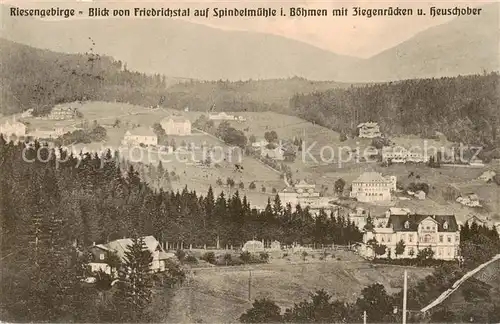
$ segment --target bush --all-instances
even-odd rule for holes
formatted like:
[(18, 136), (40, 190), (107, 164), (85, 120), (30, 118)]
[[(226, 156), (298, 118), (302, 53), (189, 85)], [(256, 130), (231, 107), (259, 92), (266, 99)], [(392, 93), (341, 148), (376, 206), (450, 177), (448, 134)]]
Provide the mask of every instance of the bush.
[(267, 263), (269, 260), (269, 254), (266, 252), (261, 252), (260, 255), (260, 260), (263, 262)]
[(213, 252), (205, 252), (201, 258), (201, 259), (211, 264), (215, 264), (216, 262), (215, 253)]
[(193, 264), (197, 264), (198, 263), (198, 259), (194, 256), (193, 255), (189, 255), (185, 258), (185, 262)]
[(184, 252), (184, 251), (180, 249), (175, 252), (175, 255), (179, 261), (183, 261), (186, 256), (186, 252)]
[(251, 260), (251, 256), (250, 252), (246, 251), (240, 254), (240, 259), (245, 263), (249, 263)]

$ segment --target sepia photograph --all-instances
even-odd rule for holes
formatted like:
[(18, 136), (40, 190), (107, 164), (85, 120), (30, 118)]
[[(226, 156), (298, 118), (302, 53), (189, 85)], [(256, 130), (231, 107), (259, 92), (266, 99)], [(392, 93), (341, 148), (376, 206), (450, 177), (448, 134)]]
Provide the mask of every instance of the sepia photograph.
[(2, 0), (0, 10), (0, 322), (9, 323), (500, 323), (500, 1), (284, 0), (158, 0), (154, 1), (66, 0)]

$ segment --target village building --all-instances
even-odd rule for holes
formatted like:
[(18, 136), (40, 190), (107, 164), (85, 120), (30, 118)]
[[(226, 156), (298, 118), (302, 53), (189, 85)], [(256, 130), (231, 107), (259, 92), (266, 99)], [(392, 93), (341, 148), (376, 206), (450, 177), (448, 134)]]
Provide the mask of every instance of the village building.
[(221, 113), (209, 113), (209, 120), (235, 120), (235, 116), (234, 115), (230, 115), (224, 112), (219, 112)]
[(11, 122), (7, 121), (1, 125), (0, 126), (0, 134), (6, 135), (4, 136), (6, 137), (10, 137), (14, 135), (14, 136), (19, 137), (25, 136), (27, 127), (22, 123), (15, 120)]
[[(129, 246), (133, 245), (132, 239), (128, 238), (115, 240), (104, 244), (93, 245), (89, 250), (90, 250), (92, 256), (89, 265), (93, 271), (97, 271), (101, 270), (109, 274), (112, 274), (108, 263), (108, 256), (111, 254), (115, 254), (123, 264), (125, 261), (125, 253), (129, 250)], [(174, 254), (165, 252), (160, 243), (152, 236), (146, 236), (142, 238), (147, 248), (151, 253), (153, 257), (153, 261), (150, 265), (150, 271), (157, 272), (165, 271), (166, 267), (166, 260), (174, 258)]]
[(383, 177), (380, 173), (374, 172), (365, 172), (352, 182), (352, 189), (350, 194), (351, 198), (355, 198), (361, 202), (368, 202), (391, 201), (391, 192), (396, 190), (396, 176), (391, 176)]
[(483, 167), (485, 166), (483, 161), (479, 159), (475, 158), (469, 161), (469, 165), (473, 167)]
[(363, 230), (365, 227), (367, 223), (367, 219), (369, 215), (369, 212), (365, 210), (365, 209), (361, 207), (357, 207), (354, 211), (349, 213), (348, 216), (349, 221), (351, 222), (361, 230)]
[(364, 122), (366, 123), (362, 123), (357, 126), (359, 135), (357, 135), (361, 138), (374, 138), (381, 137), (382, 135), (380, 131), (380, 127), (379, 127), (378, 123), (374, 122)]
[[(453, 260), (459, 257), (460, 231), (455, 215), (431, 215), (410, 214), (406, 215), (390, 215), (386, 227), (374, 227), (373, 230), (365, 232), (363, 238), (363, 244), (360, 250), (361, 254), (366, 257), (375, 257), (374, 252), (370, 245), (374, 238), (378, 244), (386, 245), (387, 249), (385, 254), (377, 256), (379, 258), (413, 258), (417, 257), (419, 251), (428, 248), (432, 249), (434, 253), (433, 259), (446, 260)], [(405, 248), (401, 255), (396, 255), (396, 245), (403, 240)]]
[(490, 170), (483, 172), (478, 178), (478, 179), (483, 181), (488, 182), (492, 181), (495, 176), (496, 176), (496, 172), (491, 170)]
[(258, 252), (263, 252), (265, 251), (264, 244), (263, 242), (255, 240), (249, 240), (251, 241), (247, 241), (242, 248), (242, 251), (245, 252), (255, 253)]
[(281, 161), (285, 160), (285, 150), (280, 146), (279, 146), (272, 148), (262, 147), (261, 150), (261, 156), (267, 158), (269, 158), (275, 160)]
[(424, 154), (418, 150), (411, 149), (409, 150), (403, 147), (399, 146), (391, 146), (387, 147), (382, 147), (382, 159), (384, 162), (399, 163), (406, 163), (410, 162), (415, 163), (421, 163), (426, 161)]
[(90, 260), (89, 264), (91, 272), (97, 272), (102, 271), (110, 275), (114, 275), (111, 268), (109, 264), (108, 265), (109, 254), (113, 252), (106, 246), (102, 244), (95, 245), (97, 244), (93, 243), (95, 244), (89, 248), (90, 255)]
[(50, 120), (69, 120), (77, 118), (79, 115), (78, 109), (75, 107), (68, 106), (64, 106), (60, 105), (62, 106), (57, 106), (53, 107), (49, 114), (45, 116), (40, 117), (39, 119)]
[(266, 147), (270, 143), (267, 140), (263, 139), (257, 141), (252, 143), (252, 148), (257, 149), (261, 149)]
[(471, 207), (481, 207), (481, 204), (478, 195), (474, 193), (470, 193), (464, 196), (460, 196), (455, 200), (459, 203), (466, 206)]
[(320, 194), (315, 189), (316, 185), (307, 183), (305, 180), (301, 180), (301, 181), (294, 185), (290, 187), (285, 188), (280, 192), (278, 194), (283, 205), (291, 204), (293, 210), (298, 205), (304, 207), (318, 204), (320, 198)]
[(122, 141), (122, 145), (141, 145), (139, 144), (148, 145), (158, 145), (158, 137), (151, 128), (147, 127), (137, 127), (126, 132)]
[(487, 220), (481, 218), (476, 215), (471, 215), (463, 222), (464, 226), (466, 223), (469, 227), (470, 226), (474, 223), (475, 223), (480, 226), (485, 226), (488, 224)]
[(165, 135), (172, 135), (183, 136), (190, 135), (192, 126), (190, 121), (184, 117), (178, 116), (165, 117), (161, 122), (161, 126), (165, 131)]
[(51, 127), (41, 127), (27, 133), (27, 136), (37, 139), (55, 139), (61, 136), (65, 133), (65, 131), (63, 127), (50, 128)]

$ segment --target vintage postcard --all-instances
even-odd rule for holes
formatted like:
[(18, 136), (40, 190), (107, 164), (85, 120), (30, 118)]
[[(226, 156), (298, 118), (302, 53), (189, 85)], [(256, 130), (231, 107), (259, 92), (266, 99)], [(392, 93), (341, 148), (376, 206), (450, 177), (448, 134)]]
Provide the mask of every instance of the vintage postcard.
[(500, 1), (369, 1), (273, 0), (115, 1), (99, 0), (29, 1), (3, 0), (0, 5), (0, 322), (12, 323), (500, 323)]

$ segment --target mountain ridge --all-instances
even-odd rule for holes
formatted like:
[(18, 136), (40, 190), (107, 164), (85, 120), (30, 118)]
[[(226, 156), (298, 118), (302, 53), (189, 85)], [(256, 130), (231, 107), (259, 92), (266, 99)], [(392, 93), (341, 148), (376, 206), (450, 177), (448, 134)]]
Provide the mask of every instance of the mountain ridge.
[(351, 83), (383, 82), (417, 78), (427, 78), (481, 73), (485, 71), (497, 71), (499, 67), (498, 34), (498, 2), (482, 6), (484, 13), (482, 17), (460, 17), (420, 32), (401, 43), (369, 58), (365, 59), (336, 54), (303, 42), (276, 35), (248, 31), (224, 30), (201, 24), (179, 20), (138, 19), (122, 20), (115, 18), (93, 20), (89, 19), (46, 21), (29, 18), (17, 19), (6, 16), (6, 5), (0, 5), (2, 13), (1, 36), (9, 40), (39, 48), (68, 53), (83, 53), (92, 50), (125, 62), (130, 69), (152, 74), (157, 73), (180, 78), (204, 80), (219, 80), (278, 79), (296, 76), (317, 81), (332, 80)]

